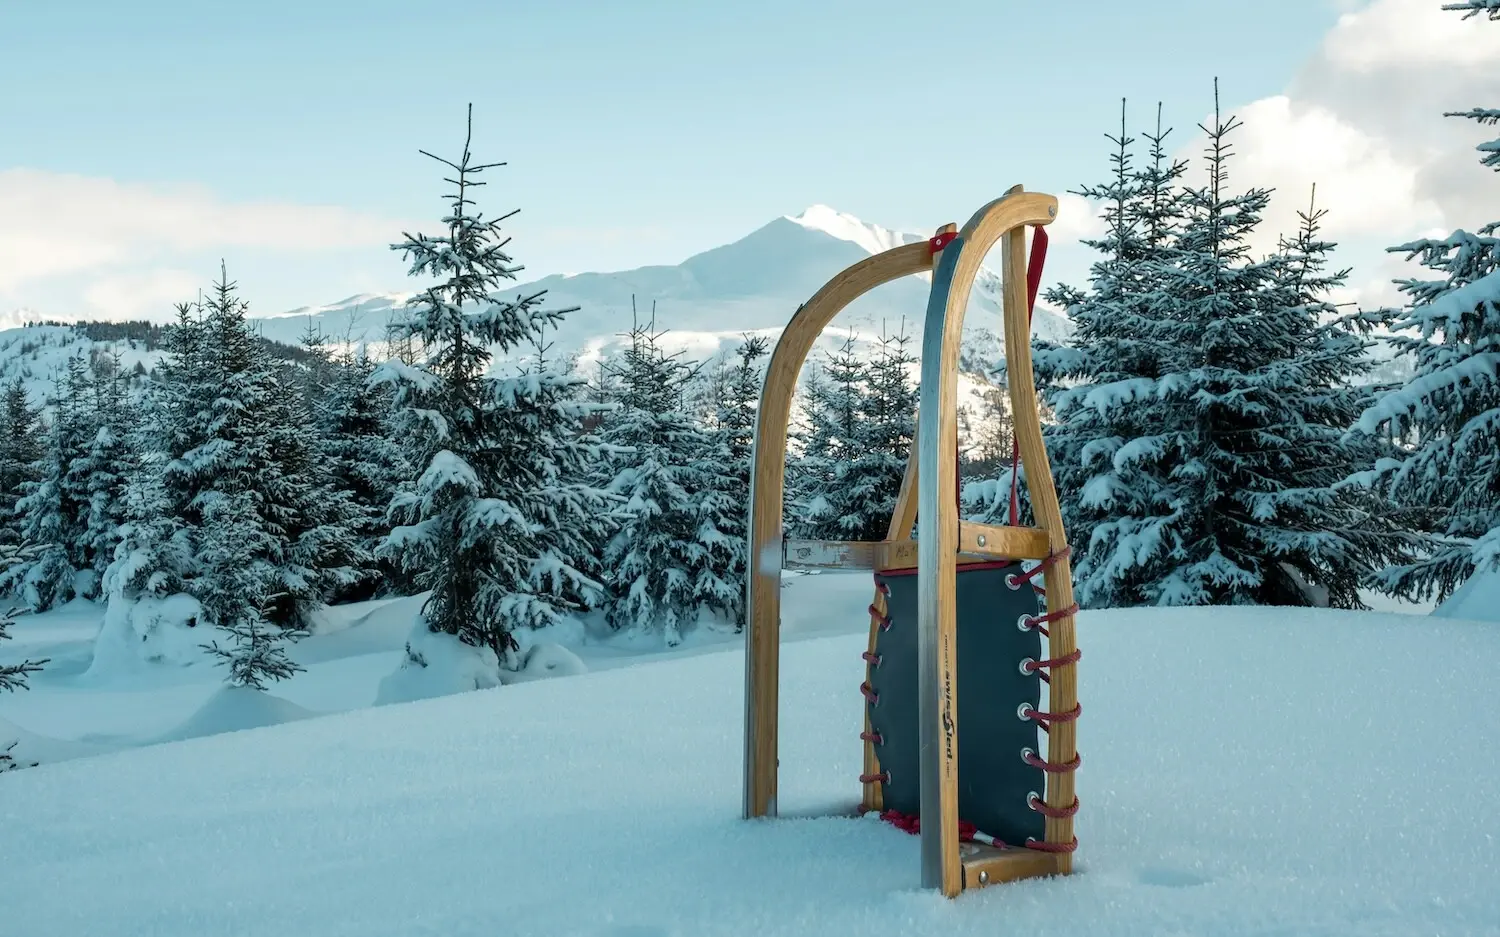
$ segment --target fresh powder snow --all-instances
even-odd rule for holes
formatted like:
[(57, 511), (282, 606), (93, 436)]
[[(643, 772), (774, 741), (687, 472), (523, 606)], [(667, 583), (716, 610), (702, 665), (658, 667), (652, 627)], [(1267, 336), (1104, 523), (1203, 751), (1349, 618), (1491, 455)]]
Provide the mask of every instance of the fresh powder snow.
[[(1500, 935), (1500, 699), (1492, 690), (1500, 653), (1497, 623), (1410, 615), (1268, 608), (1146, 609), (1081, 613), (1080, 848), (1074, 877), (996, 886), (949, 901), (919, 888), (918, 840), (875, 820), (827, 816), (856, 806), (867, 575), (837, 573), (786, 577), (779, 821), (740, 820), (743, 659), (738, 637), (695, 632), (672, 653), (609, 639), (585, 621), (527, 646), (523, 656), (570, 675), (371, 709), (379, 681), (397, 665), (420, 598), (335, 608), (326, 627), (290, 648), (307, 671), (277, 685), (255, 713), (221, 687), (219, 670), (202, 663), (105, 672), (87, 667), (100, 614), (85, 602), (18, 620), (4, 655), (54, 658), (29, 691), (0, 698), (0, 732), (22, 730), (48, 764), (0, 775), (0, 879), (7, 933), (38, 935), (401, 935), (598, 935), (610, 937), (1048, 933), (1062, 935)], [(285, 725), (228, 732), (279, 710)], [(214, 718), (222, 734), (157, 745), (161, 738), (200, 734)]]

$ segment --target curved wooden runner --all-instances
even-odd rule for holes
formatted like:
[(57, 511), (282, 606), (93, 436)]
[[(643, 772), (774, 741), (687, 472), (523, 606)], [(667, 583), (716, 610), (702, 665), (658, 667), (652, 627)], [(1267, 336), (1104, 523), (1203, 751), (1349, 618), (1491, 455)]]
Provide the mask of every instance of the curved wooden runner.
[(932, 268), (932, 255), (927, 242), (918, 242), (873, 255), (840, 272), (797, 311), (781, 335), (769, 359), (758, 410), (751, 470), (746, 640), (746, 706), (744, 812), (746, 819), (776, 814), (779, 695), (780, 579), (783, 555), (784, 488), (787, 434), (797, 378), (815, 341), (831, 320), (854, 299), (887, 282)]
[[(894, 278), (931, 269), (934, 276), (924, 328), (917, 437), (885, 542), (799, 545), (791, 557), (820, 566), (919, 567), (919, 682), (923, 764), (921, 816), (939, 820), (922, 824), (922, 883), (952, 897), (965, 888), (1024, 877), (1071, 872), (1071, 854), (1023, 849), (974, 849), (962, 856), (958, 836), (955, 577), (962, 553), (970, 558), (1042, 559), (1066, 547), (1066, 536), (1042, 436), (1031, 360), (1026, 278), (1026, 228), (1055, 220), (1056, 198), (1016, 188), (980, 209), (948, 243), (920, 242), (872, 256), (840, 273), (795, 314), (772, 354), (763, 386), (752, 459), (746, 641), (746, 728), (744, 813), (747, 818), (776, 814), (780, 575), (785, 547), (782, 526), (787, 429), (797, 376), (816, 338), (836, 314), (861, 294)], [(967, 299), (986, 253), (1001, 241), (1008, 382), (1017, 437), (1038, 529), (960, 523), (957, 506), (957, 371)], [(1049, 613), (1073, 604), (1070, 565), (1060, 557), (1046, 574)], [(1051, 711), (1066, 712), (1076, 704), (1076, 668), (1070, 665), (1054, 670), (1048, 696)], [(1074, 723), (1054, 724), (1048, 738), (1048, 760), (1067, 763), (1076, 752)], [(1075, 649), (1074, 622), (1070, 615), (1052, 622), (1048, 656), (1063, 657)], [(1046, 804), (1061, 808), (1073, 803), (1073, 774), (1048, 774)], [(1072, 842), (1071, 817), (1046, 821), (1048, 843)], [(878, 785), (864, 787), (864, 809), (880, 809)], [(879, 773), (873, 746), (865, 743), (865, 774)], [(910, 542), (914, 519), (918, 530), (916, 544)]]

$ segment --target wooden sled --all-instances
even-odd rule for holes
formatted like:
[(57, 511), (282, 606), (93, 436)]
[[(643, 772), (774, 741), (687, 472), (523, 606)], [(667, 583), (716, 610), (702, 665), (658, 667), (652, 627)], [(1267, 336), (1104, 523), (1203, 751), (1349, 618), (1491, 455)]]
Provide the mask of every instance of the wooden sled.
[[(758, 412), (751, 476), (746, 645), (745, 818), (775, 816), (777, 808), (780, 575), (783, 565), (871, 569), (876, 575), (867, 666), (862, 810), (891, 810), (888, 799), (911, 803), (920, 821), (922, 885), (954, 897), (966, 888), (1072, 871), (1077, 699), (1074, 606), (1066, 537), (1042, 435), (1030, 351), (1026, 229), (1055, 220), (1057, 200), (1016, 187), (977, 212), (960, 231), (947, 224), (932, 239), (875, 254), (836, 275), (794, 314), (769, 359)], [(819, 333), (851, 301), (885, 282), (927, 270), (933, 274), (923, 336), (917, 435), (885, 541), (876, 542), (786, 541), (782, 529), (787, 433), (797, 377)], [(1001, 242), (1006, 358), (1016, 437), (1038, 528), (960, 523), (957, 506), (957, 377), (961, 335), (968, 297), (985, 254)], [(1034, 780), (1045, 796), (1016, 795), (1042, 835), (988, 846), (961, 833), (962, 810), (984, 814), (994, 803), (994, 774), (1014, 792)], [(1047, 682), (1047, 712), (1034, 696), (997, 702), (996, 693), (1017, 692), (1015, 678), (966, 680), (959, 691), (960, 646), (1018, 656), (991, 662), (995, 671)], [(1018, 725), (1034, 741), (1024, 750), (1006, 747), (1000, 759), (970, 756), (961, 779), (959, 754), (993, 742), (992, 728), (1010, 747)], [(916, 767), (916, 779), (881, 767), (888, 732), (899, 732), (902, 764)], [(1019, 651), (1037, 632), (1048, 634), (1047, 657)], [(1029, 584), (1045, 569), (1045, 615), (1039, 612)], [(1006, 823), (1018, 807), (1007, 794), (993, 822)], [(1013, 611), (1031, 595), (1032, 612), (996, 622)], [(960, 716), (976, 728), (959, 740)], [(1046, 761), (1037, 755), (1045, 731)]]

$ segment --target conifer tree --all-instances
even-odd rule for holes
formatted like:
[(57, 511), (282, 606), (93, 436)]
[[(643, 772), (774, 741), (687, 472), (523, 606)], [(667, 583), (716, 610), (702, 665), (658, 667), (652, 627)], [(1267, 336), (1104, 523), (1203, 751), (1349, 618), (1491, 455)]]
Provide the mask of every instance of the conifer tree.
[(742, 510), (722, 484), (716, 484), (730, 455), (726, 442), (702, 429), (685, 409), (684, 390), (697, 369), (662, 350), (654, 323), (633, 326), (629, 345), (616, 369), (620, 389), (617, 409), (606, 422), (602, 440), (618, 455), (612, 462), (608, 490), (622, 500), (626, 516), (606, 546), (603, 558), (610, 594), (608, 620), (614, 628), (662, 634), (667, 646), (676, 646), (704, 610), (737, 620), (742, 606), (742, 584), (733, 582), (731, 573), (744, 547), (724, 531), (732, 528), (734, 513)]
[(515, 629), (549, 625), (599, 592), (601, 586), (580, 569), (588, 559), (564, 552), (576, 530), (586, 527), (606, 502), (602, 493), (562, 476), (560, 461), (588, 458), (585, 445), (574, 434), (586, 409), (568, 393), (577, 379), (549, 372), (504, 378), (488, 374), (493, 348), (506, 353), (533, 343), (570, 310), (545, 309), (543, 291), (502, 300), (494, 294), (520, 270), (507, 253), (500, 218), (488, 219), (475, 208), (474, 193), (483, 172), (502, 164), (478, 164), (472, 159), (468, 135), (457, 163), (426, 154), (452, 171), (443, 234), (412, 234), (393, 247), (409, 259), (411, 275), (437, 279), (410, 299), (392, 330), (398, 345), (418, 346), (410, 363), (397, 357), (377, 369), (373, 380), (391, 385), (412, 441), (411, 460), (419, 475), (390, 505), (394, 528), (381, 549), (430, 594), (422, 609), (427, 628), (508, 660), (516, 648)]
[(803, 424), (794, 434), (802, 449), (791, 470), (791, 503), (797, 536), (812, 539), (855, 540), (845, 522), (859, 523), (845, 508), (851, 464), (860, 451), (860, 423), (869, 367), (855, 352), (855, 336), (851, 333), (835, 353), (826, 354), (820, 368), (805, 380)]
[(914, 438), (919, 393), (910, 370), (917, 360), (909, 351), (904, 324), (895, 334), (882, 334), (875, 356), (867, 368), (867, 377), (860, 401), (856, 437), (844, 475), (846, 488), (840, 493), (842, 504), (839, 528), (848, 533), (838, 539), (883, 540), (887, 534)]
[(169, 340), (170, 358), (160, 370), (151, 403), (136, 435), (142, 459), (126, 490), (128, 522), (121, 529), (122, 546), (105, 576), (112, 603), (185, 593), (197, 601), (207, 622), (235, 640), (229, 651), (212, 642), (205, 647), (227, 661), (232, 684), (260, 687), (266, 679), (284, 679), (282, 643), (306, 633), (325, 597), (347, 572), (351, 539), (343, 525), (343, 501), (327, 481), (327, 467), (302, 396), (246, 322), (247, 306), (222, 270), (208, 297), (196, 306), (180, 305), (178, 323)]
[[(1500, 360), (1500, 220), (1470, 232), (1460, 229), (1443, 238), (1423, 238), (1390, 248), (1436, 273), (1432, 279), (1409, 278), (1396, 281), (1409, 300), (1403, 309), (1384, 309), (1370, 316), (1396, 333), (1390, 340), (1399, 352), (1414, 360), (1414, 376), (1402, 387), (1389, 390), (1362, 413), (1357, 428), (1363, 435), (1392, 438), (1403, 446), (1398, 457), (1382, 464), (1371, 482), (1391, 499), (1420, 507), (1435, 537), (1419, 557), (1384, 570), (1379, 581), (1385, 588), (1417, 598), (1444, 599), (1477, 570), (1500, 567), (1500, 399), (1495, 361)], [(1466, 19), (1488, 12), (1489, 22), (1500, 22), (1500, 7), (1492, 0), (1446, 3), (1442, 9), (1463, 12)], [(1446, 115), (1474, 120), (1483, 126), (1500, 126), (1500, 109), (1476, 108)], [(1482, 164), (1500, 172), (1499, 139), (1478, 144)]]
[(34, 611), (46, 611), (79, 597), (79, 574), (91, 566), (84, 547), (84, 526), (89, 498), (86, 482), (73, 469), (83, 458), (93, 433), (88, 403), (91, 396), (91, 383), (82, 357), (70, 356), (63, 373), (57, 377), (54, 415), (48, 428), (39, 477), (26, 484), (16, 506), (22, 543), (34, 549), (33, 557), (8, 569), (0, 581), (0, 588), (18, 591), (23, 602)]
[(137, 465), (130, 430), (136, 422), (137, 410), (125, 393), (123, 372), (117, 355), (107, 359), (93, 381), (93, 433), (80, 460), (73, 465), (78, 487), (87, 494), (88, 502), (82, 525), (81, 540), (85, 557), (92, 574), (84, 597), (99, 599), (104, 576), (120, 540), (120, 529), (126, 521), (126, 492), (129, 476)]
[[(361, 549), (373, 556), (391, 529), (385, 515), (401, 484), (411, 478), (411, 468), (392, 417), (392, 398), (389, 387), (371, 381), (376, 366), (363, 346), (343, 353), (331, 361), (326, 381), (321, 390), (322, 426), (326, 441), (324, 448), (334, 487), (346, 494), (352, 510), (348, 525)], [(335, 601), (354, 601), (382, 594), (401, 594), (410, 584), (397, 566), (387, 561), (376, 561), (356, 570), (355, 580), (335, 590)]]
[(744, 602), (743, 582), (747, 563), (748, 511), (753, 448), (763, 369), (757, 362), (769, 353), (769, 344), (763, 335), (743, 335), (732, 365), (725, 367), (716, 415), (715, 445), (710, 448), (704, 470), (713, 480), (718, 494), (708, 527), (716, 558), (712, 564), (715, 575), (704, 578), (700, 595), (706, 601), (713, 596), (715, 606), (723, 610), (734, 622), (737, 630), (743, 626)]
[[(1168, 341), (1161, 320), (1163, 278), (1176, 259), (1175, 249), (1183, 224), (1183, 195), (1176, 186), (1187, 165), (1166, 155), (1170, 129), (1162, 128), (1159, 105), (1155, 131), (1145, 135), (1150, 148), (1145, 166), (1134, 167), (1123, 102), (1120, 133), (1106, 137), (1113, 146), (1109, 181), (1079, 189), (1076, 194), (1103, 203), (1105, 230), (1101, 237), (1084, 242), (1102, 255), (1092, 266), (1088, 291), (1059, 286), (1047, 292), (1048, 301), (1065, 308), (1076, 327), (1071, 348), (1035, 341), (1036, 376), (1056, 420), (1044, 432), (1074, 551), (1080, 602), (1091, 607), (1147, 603), (1145, 585), (1167, 574), (1175, 561), (1155, 548), (1163, 516), (1170, 514), (1175, 499), (1168, 461), (1156, 437), (1164, 425), (1156, 392)], [(991, 500), (990, 512), (1008, 513), (1011, 480), (1008, 466)], [(1027, 487), (1018, 480), (1015, 487), (1024, 508)]]
[(22, 544), (22, 535), (16, 506), (26, 487), (40, 477), (43, 443), (39, 410), (32, 406), (21, 378), (17, 376), (5, 389), (0, 405), (0, 545), (15, 547)]

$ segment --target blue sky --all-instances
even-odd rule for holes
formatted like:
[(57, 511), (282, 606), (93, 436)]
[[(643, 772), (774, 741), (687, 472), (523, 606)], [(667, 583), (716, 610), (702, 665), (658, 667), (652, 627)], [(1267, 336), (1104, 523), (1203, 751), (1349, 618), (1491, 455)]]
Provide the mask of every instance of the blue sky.
[[(817, 201), (889, 227), (916, 230), (957, 219), (1015, 182), (1058, 193), (1100, 176), (1122, 95), (1142, 126), (1160, 98), (1183, 145), (1212, 106), (1212, 79), (1218, 76), (1228, 106), (1266, 109), (1330, 60), (1329, 37), (1386, 7), (1432, 18), (1435, 0), (1318, 1), (958, 0), (932, 5), (861, 2), (389, 2), (385, 0), (264, 0), (255, 4), (49, 0), (0, 5), (0, 216), (0, 247), (20, 245), (0, 267), (0, 311), (22, 305), (48, 315), (149, 313), (185, 283), (206, 281), (224, 255), (261, 312), (335, 300), (354, 292), (404, 288), (401, 263), (385, 248), (404, 225), (436, 221), (443, 185), (417, 147), (452, 155), (462, 141), (464, 105), (475, 103), (477, 156), (511, 164), (492, 173), (486, 208), (517, 209), (515, 253), (533, 274), (677, 262)], [(1313, 107), (1369, 136), (1334, 107), (1292, 96), (1284, 123), (1295, 128)], [(1277, 163), (1275, 135), (1263, 127), (1247, 147)], [(1348, 42), (1365, 67), (1389, 57)]]

